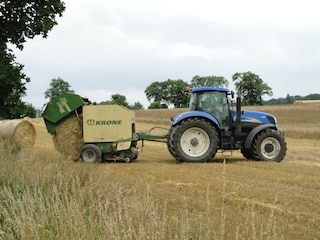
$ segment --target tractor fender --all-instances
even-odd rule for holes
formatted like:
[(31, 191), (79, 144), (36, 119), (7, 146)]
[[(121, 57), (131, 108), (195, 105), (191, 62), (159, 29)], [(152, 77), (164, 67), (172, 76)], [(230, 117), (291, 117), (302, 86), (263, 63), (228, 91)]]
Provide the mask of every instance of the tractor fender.
[(189, 118), (198, 117), (208, 119), (208, 120), (216, 125), (218, 129), (220, 129), (220, 125), (218, 121), (215, 117), (210, 114), (206, 112), (200, 111), (191, 111), (187, 112), (181, 113), (175, 116), (171, 123), (172, 125), (173, 126), (177, 124), (183, 120)]
[(267, 129), (269, 128), (277, 130), (276, 126), (272, 124), (263, 124), (261, 125), (260, 125), (251, 130), (247, 137), (246, 138), (244, 148), (249, 149), (251, 148), (252, 142), (255, 136), (260, 132), (265, 129)]

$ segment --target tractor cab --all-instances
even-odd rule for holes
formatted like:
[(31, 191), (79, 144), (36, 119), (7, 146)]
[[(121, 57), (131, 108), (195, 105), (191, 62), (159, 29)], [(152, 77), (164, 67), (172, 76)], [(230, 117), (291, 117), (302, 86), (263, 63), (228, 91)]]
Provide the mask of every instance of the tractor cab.
[(228, 96), (228, 89), (223, 88), (205, 87), (195, 88), (191, 89), (191, 94), (189, 106), (189, 111), (203, 111), (208, 113), (217, 119), (221, 129), (226, 129), (226, 130), (230, 128), (230, 122), (231, 118), (230, 111)]

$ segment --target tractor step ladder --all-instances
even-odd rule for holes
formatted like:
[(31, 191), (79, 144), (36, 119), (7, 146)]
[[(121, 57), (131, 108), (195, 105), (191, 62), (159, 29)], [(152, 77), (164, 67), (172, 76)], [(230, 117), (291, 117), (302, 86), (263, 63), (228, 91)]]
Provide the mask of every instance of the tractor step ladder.
[(221, 135), (221, 152), (223, 156), (232, 156), (233, 150), (234, 137), (232, 135), (231, 137), (231, 132), (227, 132), (222, 132)]

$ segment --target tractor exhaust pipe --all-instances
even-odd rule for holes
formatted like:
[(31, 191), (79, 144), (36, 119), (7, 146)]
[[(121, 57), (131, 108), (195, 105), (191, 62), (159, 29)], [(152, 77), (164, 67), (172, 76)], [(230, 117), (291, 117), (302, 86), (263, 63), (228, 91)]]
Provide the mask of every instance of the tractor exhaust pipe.
[(241, 131), (241, 110), (242, 112), (241, 107), (241, 98), (240, 91), (239, 89), (237, 93), (236, 104), (236, 127), (235, 131), (236, 133), (240, 133)]

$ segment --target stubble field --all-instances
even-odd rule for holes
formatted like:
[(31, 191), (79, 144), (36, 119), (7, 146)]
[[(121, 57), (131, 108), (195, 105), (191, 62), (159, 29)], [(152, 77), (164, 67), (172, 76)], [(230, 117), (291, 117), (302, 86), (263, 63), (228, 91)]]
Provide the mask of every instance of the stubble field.
[[(2, 143), (0, 161), (0, 205), (2, 209), (0, 216), (0, 239), (320, 239), (320, 178), (319, 174), (320, 164), (320, 105), (289, 105), (287, 106), (266, 106), (249, 108), (275, 114), (278, 119), (280, 130), (285, 131), (288, 148), (286, 157), (281, 163), (248, 161), (237, 151), (227, 155), (218, 154), (210, 163), (190, 164), (176, 162), (168, 152), (165, 143), (145, 142), (143, 150), (136, 161), (130, 164), (119, 163), (85, 164), (68, 161), (54, 150), (51, 137), (46, 131), (42, 119), (31, 119), (38, 133), (34, 149), (17, 152)], [(169, 128), (169, 119), (182, 109), (156, 110), (136, 111), (137, 131), (146, 131), (154, 126)]]

